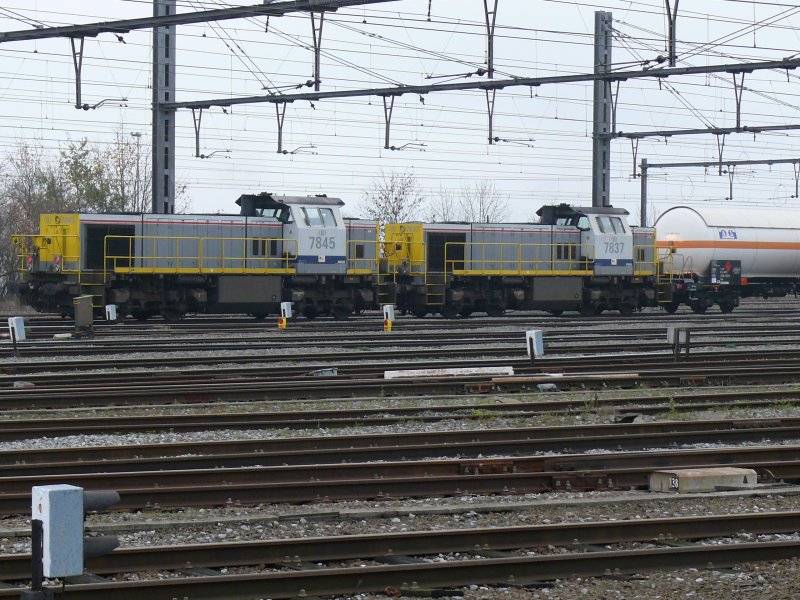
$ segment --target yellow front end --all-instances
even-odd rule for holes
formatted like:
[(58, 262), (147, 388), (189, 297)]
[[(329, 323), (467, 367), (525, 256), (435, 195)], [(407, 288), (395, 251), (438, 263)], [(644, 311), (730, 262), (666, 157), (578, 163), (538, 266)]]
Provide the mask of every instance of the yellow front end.
[(397, 272), (402, 270), (413, 271), (423, 270), (425, 263), (425, 250), (423, 228), (423, 223), (390, 223), (385, 225), (385, 238), (383, 256), (389, 272)]
[(80, 217), (76, 214), (40, 214), (39, 234), (15, 235), (12, 239), (16, 247), (20, 270), (31, 272), (60, 273), (78, 273), (80, 269), (80, 256), (81, 248), (79, 231), (80, 223)]

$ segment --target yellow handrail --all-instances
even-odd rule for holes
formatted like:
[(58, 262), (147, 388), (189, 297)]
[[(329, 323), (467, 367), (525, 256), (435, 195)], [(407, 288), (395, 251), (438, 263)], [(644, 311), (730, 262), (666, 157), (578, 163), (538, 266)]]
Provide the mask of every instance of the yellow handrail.
[[(150, 236), (105, 236), (104, 267), (118, 273), (152, 273), (167, 274), (192, 273), (196, 274), (227, 273), (252, 274), (281, 274), (294, 272), (294, 262), (297, 257), (297, 243), (295, 239), (250, 237), (242, 238), (211, 237)], [(115, 240), (122, 240), (127, 246), (127, 253), (111, 253), (109, 247)], [(141, 242), (139, 253), (134, 246), (137, 241)], [(247, 253), (250, 246), (255, 247), (254, 251)], [(271, 251), (277, 248), (277, 254)]]

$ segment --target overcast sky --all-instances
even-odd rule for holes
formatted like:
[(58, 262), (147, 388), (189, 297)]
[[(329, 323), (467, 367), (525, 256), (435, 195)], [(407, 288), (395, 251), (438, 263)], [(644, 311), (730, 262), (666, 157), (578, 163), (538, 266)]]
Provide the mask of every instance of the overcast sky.
[[(177, 173), (197, 212), (234, 211), (233, 200), (246, 191), (303, 194), (325, 193), (343, 198), (355, 215), (364, 193), (381, 173), (408, 172), (417, 177), (426, 197), (489, 180), (510, 200), (510, 220), (527, 221), (543, 203), (591, 204), (591, 83), (507, 89), (497, 93), (494, 134), (505, 141), (489, 146), (485, 94), (475, 91), (406, 96), (396, 99), (390, 140), (401, 152), (383, 149), (383, 105), (379, 97), (292, 103), (286, 111), (283, 147), (294, 154), (277, 154), (277, 125), (272, 103), (204, 111), (199, 151), (213, 158), (196, 158), (191, 112), (178, 112)], [(0, 153), (11, 152), (21, 142), (39, 143), (54, 153), (70, 139), (107, 145), (116, 131), (143, 133), (142, 143), (150, 143), (151, 32), (140, 31), (122, 35), (123, 44), (111, 33), (87, 39), (83, 71), (83, 102), (108, 101), (96, 111), (76, 111), (73, 68), (67, 39), (0, 44), (4, 84), (0, 93)], [(486, 64), (483, 0), (432, 0), (430, 21), (427, 0), (400, 0), (366, 8), (344, 9), (327, 16), (323, 32), (322, 91), (458, 81)], [(636, 69), (664, 52), (666, 27), (664, 0), (617, 1), (499, 0), (495, 49), (497, 78), (546, 76), (593, 72), (594, 11), (609, 10), (615, 19), (614, 69)], [(246, 96), (285, 91), (310, 79), (312, 70), (311, 29), (309, 16), (295, 14), (279, 18), (231, 21), (178, 27), (177, 100)], [(678, 67), (786, 58), (800, 52), (800, 7), (781, 1), (692, 0), (681, 3), (678, 21)], [(627, 131), (735, 126), (734, 91), (730, 75), (701, 75), (664, 80), (630, 80), (621, 84), (617, 112), (618, 130)], [(792, 165), (736, 168), (731, 201), (728, 175), (719, 176), (715, 169), (650, 170), (649, 198), (656, 212), (677, 204), (699, 202), (797, 207)], [(0, 9), (0, 29), (4, 31), (152, 15), (150, 0), (5, 0)], [(741, 124), (754, 126), (796, 124), (800, 111), (797, 92), (800, 72), (762, 71), (746, 75)], [(725, 160), (800, 158), (797, 131), (730, 135), (725, 142)], [(719, 151), (715, 135), (643, 139), (637, 154), (651, 163), (716, 160)], [(630, 141), (613, 141), (611, 201), (638, 216), (639, 180), (634, 178)], [(179, 12), (258, 2), (231, 3), (213, 0), (179, 0)]]

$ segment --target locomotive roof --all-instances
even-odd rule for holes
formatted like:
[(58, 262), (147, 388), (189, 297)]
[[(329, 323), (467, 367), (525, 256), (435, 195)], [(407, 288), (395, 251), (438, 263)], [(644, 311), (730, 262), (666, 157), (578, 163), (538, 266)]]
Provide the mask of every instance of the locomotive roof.
[(291, 196), (275, 195), (265, 192), (258, 194), (243, 194), (236, 200), (236, 204), (242, 206), (243, 202), (249, 201), (261, 208), (280, 207), (292, 205), (313, 205), (336, 206), (344, 206), (344, 201), (338, 198), (327, 197), (323, 195), (311, 196)]
[(553, 211), (559, 216), (589, 215), (596, 214), (627, 215), (631, 214), (626, 209), (609, 206), (603, 207), (574, 207), (564, 204), (553, 206), (543, 206), (535, 213), (541, 217), (545, 213), (549, 211)]

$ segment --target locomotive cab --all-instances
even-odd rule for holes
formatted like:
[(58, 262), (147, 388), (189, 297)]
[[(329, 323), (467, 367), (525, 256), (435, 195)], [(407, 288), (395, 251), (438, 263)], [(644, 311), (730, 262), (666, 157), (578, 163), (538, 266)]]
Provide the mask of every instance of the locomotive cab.
[(341, 213), (342, 200), (323, 196), (308, 197), (276, 196), (266, 193), (255, 195), (243, 195), (236, 201), (241, 207), (241, 214), (245, 216), (270, 216), (283, 223), (283, 238), (293, 246), (292, 251), (296, 274), (333, 275), (343, 275), (347, 272), (346, 241), (346, 230)]
[(633, 233), (627, 222), (628, 210), (611, 207), (585, 207), (575, 208), (564, 204), (556, 206), (544, 206), (538, 212), (543, 224), (572, 226), (581, 230), (580, 259), (593, 266), (593, 275), (634, 275)]

